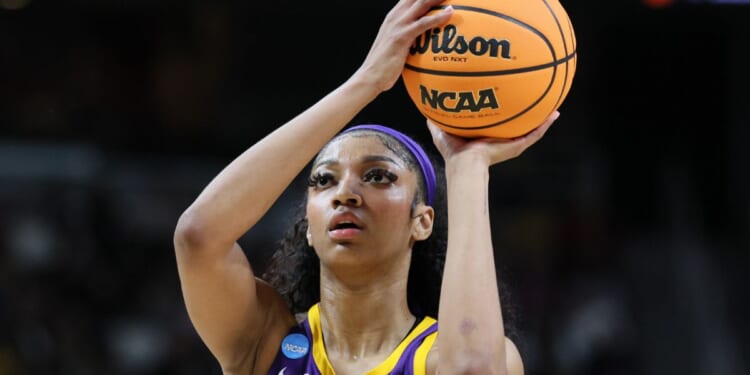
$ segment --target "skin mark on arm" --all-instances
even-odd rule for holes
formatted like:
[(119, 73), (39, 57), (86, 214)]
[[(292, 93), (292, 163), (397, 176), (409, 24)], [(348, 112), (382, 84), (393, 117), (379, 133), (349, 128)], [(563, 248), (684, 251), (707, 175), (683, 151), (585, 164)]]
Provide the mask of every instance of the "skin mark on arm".
[(461, 322), (459, 327), (459, 331), (462, 335), (467, 336), (477, 329), (477, 326), (473, 319), (463, 319)]

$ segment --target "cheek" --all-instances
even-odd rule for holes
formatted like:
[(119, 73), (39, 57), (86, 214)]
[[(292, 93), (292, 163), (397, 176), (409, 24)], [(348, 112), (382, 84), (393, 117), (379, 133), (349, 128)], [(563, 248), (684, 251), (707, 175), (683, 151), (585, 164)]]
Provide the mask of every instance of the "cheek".
[(308, 225), (310, 232), (316, 232), (320, 230), (321, 225), (324, 225), (322, 217), (324, 212), (314, 199), (309, 199), (306, 208), (306, 214)]
[(410, 216), (412, 200), (411, 194), (394, 194), (378, 202), (372, 202), (374, 207), (378, 207), (376, 214), (382, 218), (389, 226), (396, 227), (400, 227), (410, 220)]

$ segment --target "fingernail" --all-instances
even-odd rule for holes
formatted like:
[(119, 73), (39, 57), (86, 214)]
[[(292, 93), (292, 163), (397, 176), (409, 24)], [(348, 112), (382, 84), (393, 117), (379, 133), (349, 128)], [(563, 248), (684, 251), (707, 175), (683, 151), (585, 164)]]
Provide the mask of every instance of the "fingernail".
[(560, 117), (560, 112), (556, 111), (554, 112), (553, 113), (553, 120), (558, 120), (556, 119)]
[(453, 6), (451, 5), (449, 5), (445, 7), (443, 11), (447, 13), (448, 12), (452, 12), (453, 10)]

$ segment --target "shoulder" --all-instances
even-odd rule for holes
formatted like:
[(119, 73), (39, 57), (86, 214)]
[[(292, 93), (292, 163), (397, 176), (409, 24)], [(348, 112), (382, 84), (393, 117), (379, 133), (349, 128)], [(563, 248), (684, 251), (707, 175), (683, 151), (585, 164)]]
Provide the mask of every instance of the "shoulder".
[[(506, 362), (508, 371), (508, 375), (523, 375), (525, 370), (519, 350), (513, 341), (506, 336), (505, 340)], [(438, 375), (439, 343), (436, 341), (432, 347), (427, 357), (426, 370), (427, 375)]]

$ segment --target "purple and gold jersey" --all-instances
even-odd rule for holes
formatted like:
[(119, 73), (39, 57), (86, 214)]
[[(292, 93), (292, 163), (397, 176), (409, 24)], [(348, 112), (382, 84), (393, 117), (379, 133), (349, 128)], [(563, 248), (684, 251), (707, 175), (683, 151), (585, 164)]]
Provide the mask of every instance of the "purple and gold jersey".
[[(336, 375), (328, 359), (323, 341), (318, 303), (309, 309), (306, 319), (301, 323), (293, 327), (283, 341), (275, 359), (269, 371), (268, 375)], [(425, 317), (419, 323), (384, 361), (363, 375), (425, 375), (425, 369), (427, 354), (432, 347), (437, 335), (437, 321), (430, 317)]]

